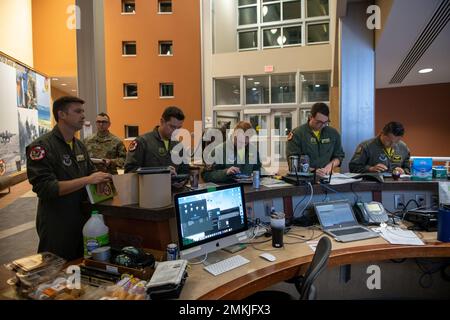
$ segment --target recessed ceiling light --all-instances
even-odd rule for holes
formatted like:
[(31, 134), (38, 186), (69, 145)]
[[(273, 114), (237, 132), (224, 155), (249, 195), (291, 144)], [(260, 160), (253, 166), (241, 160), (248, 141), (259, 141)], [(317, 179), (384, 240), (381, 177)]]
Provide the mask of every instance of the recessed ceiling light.
[(248, 78), (249, 81), (253, 81), (255, 79), (251, 78)]
[(434, 70), (431, 68), (425, 68), (420, 70), (419, 69), (419, 73), (423, 74), (432, 72)]
[(320, 85), (318, 84), (315, 85), (316, 88), (320, 88)]
[(58, 81), (60, 79), (56, 78), (52, 78), (53, 81)]
[(62, 82), (61, 86), (67, 86), (67, 84), (63, 83)]
[(77, 92), (78, 91), (74, 89), (70, 90), (73, 92)]

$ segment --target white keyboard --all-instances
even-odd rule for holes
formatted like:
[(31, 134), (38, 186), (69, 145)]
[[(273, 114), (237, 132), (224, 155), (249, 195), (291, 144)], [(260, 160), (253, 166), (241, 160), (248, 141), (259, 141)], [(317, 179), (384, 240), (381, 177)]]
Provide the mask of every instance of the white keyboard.
[(231, 270), (246, 264), (250, 262), (249, 260), (239, 255), (235, 255), (231, 257), (210, 265), (204, 267), (204, 269), (215, 276), (219, 275), (223, 273)]

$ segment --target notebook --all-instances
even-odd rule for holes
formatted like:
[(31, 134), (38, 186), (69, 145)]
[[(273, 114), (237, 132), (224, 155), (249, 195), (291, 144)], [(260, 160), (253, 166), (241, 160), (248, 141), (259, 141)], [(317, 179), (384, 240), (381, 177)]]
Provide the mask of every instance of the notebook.
[(356, 219), (353, 210), (348, 201), (332, 201), (328, 202), (320, 202), (314, 204), (314, 209), (322, 228), (324, 232), (332, 236), (336, 240), (342, 242), (347, 242), (379, 237), (379, 234), (359, 224)]

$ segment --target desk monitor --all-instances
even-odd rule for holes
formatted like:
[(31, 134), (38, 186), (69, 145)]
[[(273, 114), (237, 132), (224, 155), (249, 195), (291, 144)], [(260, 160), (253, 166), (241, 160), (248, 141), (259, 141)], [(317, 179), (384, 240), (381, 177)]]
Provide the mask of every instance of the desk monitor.
[(233, 185), (222, 186), (178, 194), (174, 197), (180, 253), (180, 258), (185, 259), (191, 259), (205, 255), (231, 245), (239, 243), (247, 238), (246, 231), (248, 228), (247, 216), (246, 216), (243, 185), (239, 184), (231, 184)]

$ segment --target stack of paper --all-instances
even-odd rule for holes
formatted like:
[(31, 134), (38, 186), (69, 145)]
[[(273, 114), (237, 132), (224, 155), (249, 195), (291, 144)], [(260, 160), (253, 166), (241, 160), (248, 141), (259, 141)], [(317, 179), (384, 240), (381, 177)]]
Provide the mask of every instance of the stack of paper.
[(269, 188), (274, 187), (279, 187), (292, 186), (292, 185), (282, 180), (275, 179), (267, 177), (266, 177), (261, 180), (261, 185), (262, 185)]
[(424, 245), (424, 243), (413, 231), (401, 229), (402, 228), (387, 226), (389, 227), (384, 227), (376, 228), (372, 229), (377, 232), (387, 241), (392, 244), (411, 245)]

